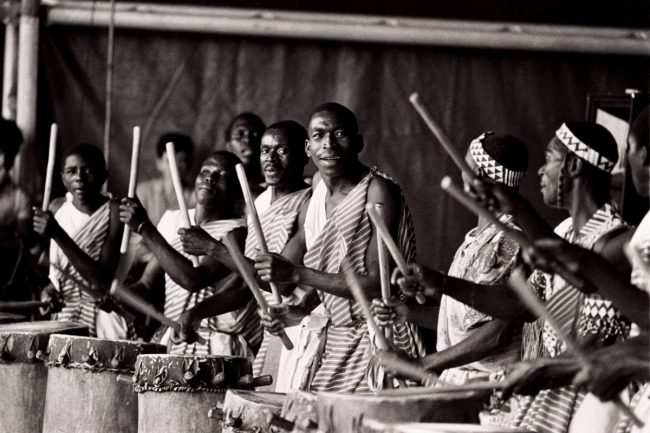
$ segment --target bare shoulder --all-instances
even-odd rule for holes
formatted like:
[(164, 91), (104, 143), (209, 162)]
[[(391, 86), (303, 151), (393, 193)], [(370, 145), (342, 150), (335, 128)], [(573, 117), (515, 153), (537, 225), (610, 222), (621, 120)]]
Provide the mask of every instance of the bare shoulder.
[(401, 193), (399, 185), (392, 181), (380, 175), (376, 175), (372, 177), (368, 190), (368, 197), (369, 201), (387, 203), (385, 202), (397, 203), (401, 198)]

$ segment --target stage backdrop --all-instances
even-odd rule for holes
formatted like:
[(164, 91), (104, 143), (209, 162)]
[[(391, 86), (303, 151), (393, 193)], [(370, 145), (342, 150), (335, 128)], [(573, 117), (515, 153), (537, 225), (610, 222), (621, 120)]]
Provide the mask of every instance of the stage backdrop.
[[(442, 177), (448, 174), (460, 182), (459, 173), (407, 101), (410, 94), (416, 91), (460, 151), (464, 152), (472, 138), (487, 130), (512, 134), (524, 140), (530, 147), (530, 170), (522, 191), (555, 224), (564, 215), (542, 207), (537, 170), (543, 161), (545, 146), (563, 120), (584, 119), (586, 98), (589, 93), (622, 93), (627, 86), (647, 90), (650, 71), (648, 58), (535, 53), (368, 44), (354, 44), (172, 33), (153, 33), (118, 29), (116, 33), (113, 129), (109, 189), (116, 194), (124, 194), (128, 180), (131, 131), (134, 124), (143, 127), (141, 180), (154, 176), (154, 144), (161, 133), (174, 130), (190, 133), (198, 148), (194, 168), (211, 149), (223, 147), (224, 126), (233, 115), (243, 111), (254, 111), (268, 123), (281, 119), (294, 119), (306, 125), (311, 109), (324, 101), (337, 101), (357, 112), (366, 145), (360, 158), (369, 165), (376, 164), (401, 182), (415, 219), (419, 259), (424, 264), (446, 269), (465, 232), (475, 224), (476, 218), (453, 201), (438, 187)], [(43, 30), (42, 49), (41, 132), (52, 118), (60, 124), (60, 141), (65, 148), (84, 141), (101, 145), (103, 133), (106, 42), (105, 30), (51, 27)], [(30, 189), (38, 193), (42, 184), (40, 173), (44, 172), (47, 134), (39, 134), (40, 150), (27, 155), (26, 167), (34, 167)]]

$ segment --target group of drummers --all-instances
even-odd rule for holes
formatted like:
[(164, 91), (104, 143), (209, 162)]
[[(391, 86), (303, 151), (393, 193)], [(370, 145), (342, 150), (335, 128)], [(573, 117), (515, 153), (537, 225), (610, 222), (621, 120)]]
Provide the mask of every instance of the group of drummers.
[[(194, 185), (174, 182), (174, 168), (182, 174), (191, 163), (193, 145), (183, 133), (161, 136), (156, 162), (161, 178), (138, 184), (135, 195), (118, 199), (102, 191), (109, 174), (102, 151), (89, 143), (65, 149), (60, 160), (61, 179), (67, 192), (44, 207), (28, 208), (28, 199), (7, 175), (17, 151), (3, 143), (0, 202), (34, 252), (43, 237), (51, 241), (40, 262), (49, 268), (49, 280), (39, 295), (42, 317), (85, 325), (91, 337), (112, 340), (145, 340), (164, 345), (171, 355), (251, 357), (253, 376), (272, 375), (273, 383), (264, 390), (285, 393), (297, 391), (367, 394), (423, 387), (423, 394), (452, 389), (492, 388), (490, 407), (480, 419), (484, 424), (539, 433), (650, 431), (650, 215), (635, 228), (623, 219), (610, 197), (611, 173), (619, 158), (618, 144), (608, 130), (593, 122), (565, 122), (549, 133), (545, 164), (538, 169), (544, 204), (567, 211), (570, 217), (552, 229), (518, 191), (528, 169), (528, 146), (517, 137), (486, 132), (471, 141), (464, 155), (450, 155), (462, 170), (463, 189), (446, 184), (478, 217), (477, 225), (467, 233), (447, 272), (417, 264), (415, 230), (404, 192), (393, 177), (359, 159), (365, 144), (354, 112), (339, 103), (327, 102), (313, 109), (307, 127), (288, 119), (267, 126), (252, 112), (237, 115), (227, 127), (225, 150), (214, 151), (202, 162)], [(649, 108), (644, 109), (630, 126), (626, 159), (636, 192), (647, 199), (650, 187)], [(132, 232), (128, 248), (120, 250), (125, 228)], [(303, 172), (310, 159), (317, 170), (312, 179)]]

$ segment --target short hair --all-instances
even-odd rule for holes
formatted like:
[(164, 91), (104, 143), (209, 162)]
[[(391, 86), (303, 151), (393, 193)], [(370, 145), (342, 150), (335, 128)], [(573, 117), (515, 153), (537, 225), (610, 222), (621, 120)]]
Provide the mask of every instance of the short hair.
[(227, 143), (230, 140), (232, 129), (237, 121), (241, 120), (245, 120), (249, 122), (253, 127), (253, 129), (257, 130), (262, 134), (266, 128), (265, 124), (260, 117), (255, 114), (251, 112), (245, 112), (237, 115), (230, 121), (226, 128), (225, 133), (225, 139)]
[(188, 160), (191, 161), (193, 156), (194, 148), (194, 144), (189, 136), (180, 132), (167, 132), (161, 135), (157, 143), (156, 150), (159, 159), (166, 151), (166, 145), (169, 141), (174, 143), (174, 148), (176, 152), (184, 152), (187, 156)]
[(307, 138), (307, 133), (304, 127), (296, 121), (290, 120), (282, 120), (269, 125), (264, 134), (274, 131), (281, 131), (286, 134), (287, 140), (292, 152), (296, 152), (297, 156), (302, 159), (304, 164), (306, 164), (308, 160), (307, 156), (303, 149)]
[(528, 150), (526, 144), (516, 137), (509, 135), (491, 135), (486, 136), (481, 142), (485, 151), (495, 160), (506, 168), (516, 171), (525, 171), (528, 169), (529, 159)]
[(310, 118), (311, 119), (318, 113), (323, 112), (327, 112), (336, 113), (341, 115), (346, 125), (350, 127), (350, 133), (355, 134), (359, 134), (359, 127), (357, 118), (355, 114), (349, 109), (341, 104), (334, 102), (326, 102), (316, 107), (311, 113)]
[(23, 141), (23, 136), (20, 130), (14, 121), (2, 118), (0, 118), (0, 150), (4, 155), (4, 165), (7, 170), (13, 166), (17, 154)]
[(102, 150), (95, 146), (89, 143), (83, 143), (66, 150), (63, 154), (61, 167), (62, 169), (67, 158), (73, 155), (77, 155), (83, 157), (89, 165), (103, 172), (106, 172), (107, 168), (105, 159)]

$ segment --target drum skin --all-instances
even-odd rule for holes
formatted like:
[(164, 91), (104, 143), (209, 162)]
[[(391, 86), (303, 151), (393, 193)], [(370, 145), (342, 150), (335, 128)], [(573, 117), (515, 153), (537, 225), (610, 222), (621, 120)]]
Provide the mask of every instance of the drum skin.
[(478, 415), (489, 392), (453, 392), (436, 393), (432, 388), (423, 388), (422, 393), (414, 392), (409, 393), (385, 391), (374, 395), (342, 394), (323, 392), (317, 394), (317, 406), (319, 426), (319, 431), (325, 433), (357, 433), (360, 429), (364, 420), (370, 419), (389, 423), (410, 422), (469, 423), (478, 423)]
[(370, 420), (365, 420), (360, 433), (530, 433), (530, 431), (523, 429), (513, 429), (504, 427), (486, 426), (471, 424), (433, 423), (397, 423), (393, 424)]
[(53, 335), (50, 339), (49, 367), (43, 433), (137, 433), (137, 397), (132, 388), (132, 382), (117, 380), (119, 376), (131, 376), (134, 372), (134, 366), (138, 355), (144, 353), (163, 353), (166, 349), (161, 345), (131, 341), (111, 340)]
[(273, 415), (280, 415), (283, 404), (286, 398), (286, 394), (282, 393), (264, 392), (259, 392), (240, 390), (228, 390), (225, 396), (223, 407), (223, 433), (230, 433), (248, 432), (265, 433), (269, 432), (269, 417)]
[(222, 411), (217, 408), (222, 408), (226, 391), (233, 388), (250, 389), (253, 382), (251, 358), (208, 355), (170, 355), (143, 355), (138, 358), (134, 380), (134, 389), (138, 394), (138, 433), (219, 433), (222, 429)]
[(27, 433), (40, 432), (42, 429), (48, 370), (43, 361), (47, 359), (44, 354), (47, 349), (50, 333), (67, 333), (79, 335), (88, 335), (87, 327), (68, 322), (59, 322), (41, 321), (37, 322), (13, 323), (0, 325), (0, 391), (0, 433)]

